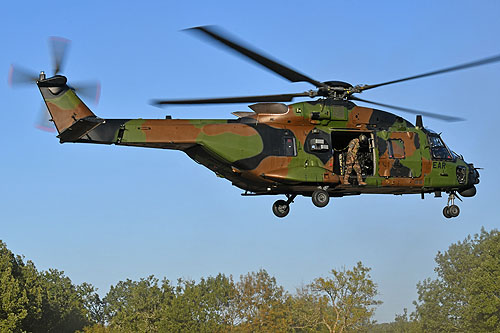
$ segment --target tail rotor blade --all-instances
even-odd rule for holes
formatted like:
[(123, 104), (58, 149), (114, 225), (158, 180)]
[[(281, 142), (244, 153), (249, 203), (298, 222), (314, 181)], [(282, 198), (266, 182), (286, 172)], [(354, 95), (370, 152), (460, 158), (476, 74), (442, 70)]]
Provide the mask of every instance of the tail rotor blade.
[(97, 105), (99, 102), (101, 91), (101, 85), (99, 81), (85, 81), (83, 82), (79, 82), (75, 83), (72, 87), (76, 93), (87, 101)]
[(62, 71), (66, 57), (67, 52), (70, 44), (70, 40), (60, 37), (49, 37), (49, 44), (51, 52), (53, 64), (53, 74), (56, 75)]
[(11, 65), (9, 70), (8, 79), (8, 83), (10, 87), (29, 84), (35, 83), (38, 78), (38, 74), (33, 71), (17, 66)]
[(40, 110), (39, 110), (37, 118), (35, 122), (35, 127), (40, 130), (53, 133), (56, 132), (53, 122), (50, 121), (51, 117), (47, 108), (44, 102), (41, 106)]

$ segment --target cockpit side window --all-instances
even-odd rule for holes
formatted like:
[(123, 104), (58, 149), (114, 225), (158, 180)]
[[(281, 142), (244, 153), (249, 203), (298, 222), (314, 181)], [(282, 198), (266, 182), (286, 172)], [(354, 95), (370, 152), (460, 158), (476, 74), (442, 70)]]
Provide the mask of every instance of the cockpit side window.
[(429, 135), (428, 137), (432, 156), (434, 159), (449, 160), (454, 160), (453, 156), (442, 140), (438, 135)]

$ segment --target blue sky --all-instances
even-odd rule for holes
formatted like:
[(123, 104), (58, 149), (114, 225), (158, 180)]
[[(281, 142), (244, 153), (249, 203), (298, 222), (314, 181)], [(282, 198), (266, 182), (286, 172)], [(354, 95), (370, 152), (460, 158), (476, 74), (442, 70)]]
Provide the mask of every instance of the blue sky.
[(467, 235), (498, 227), (497, 200), (499, 155), (496, 151), (499, 116), (500, 63), (373, 90), (359, 96), (366, 99), (467, 118), (467, 122), (451, 123), (424, 118), (424, 124), (441, 133), (449, 146), (482, 169), (477, 197), (463, 199), (460, 218), (445, 220), (441, 212), (447, 198), (377, 195), (333, 199), (327, 208), (317, 210), (308, 198), (297, 198), (288, 217), (279, 221), (271, 212), (272, 197), (243, 198), (238, 190), (180, 152), (125, 147), (60, 144), (53, 135), (33, 129), (41, 98), (36, 86), (13, 90), (8, 87), (6, 78), (11, 63), (49, 72), (51, 67), (47, 44), (47, 36), (62, 36), (73, 40), (64, 74), (71, 80), (100, 79), (103, 92), (95, 113), (104, 118), (161, 118), (170, 113), (175, 118), (231, 118), (230, 111), (247, 110), (245, 105), (205, 106), (159, 109), (148, 104), (151, 98), (187, 98), (300, 92), (312, 87), (304, 83), (292, 84), (240, 58), (216, 48), (179, 30), (197, 25), (216, 24), (281, 61), (318, 80), (341, 80), (356, 84), (381, 82), (500, 54), (499, 1), (383, 1), (320, 1), (313, 4), (301, 1), (182, 1), (150, 1), (125, 3), (116, 1), (55, 2), (2, 2), (0, 73), (6, 79), (0, 86), (0, 100), (4, 127), (0, 132), (2, 185), (0, 189), (0, 238), (14, 251), (34, 261), (39, 269), (57, 268), (64, 271), (75, 283), (90, 282), (106, 293), (111, 285), (127, 278), (136, 279), (152, 274), (174, 280), (179, 277), (196, 278), (221, 273), (237, 275), (264, 268), (289, 290), (342, 266), (351, 267), (359, 260), (372, 269), (372, 277), (378, 285), (382, 302), (375, 316), (380, 321), (390, 321), (416, 298), (416, 283), (433, 275), (434, 255)]

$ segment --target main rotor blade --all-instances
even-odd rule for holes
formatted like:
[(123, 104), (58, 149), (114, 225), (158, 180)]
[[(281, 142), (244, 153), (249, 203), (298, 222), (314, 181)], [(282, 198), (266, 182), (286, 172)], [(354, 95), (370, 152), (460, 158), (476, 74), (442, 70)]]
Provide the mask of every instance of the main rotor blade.
[(427, 117), (434, 118), (451, 122), (463, 121), (465, 119), (458, 117), (444, 115), (436, 113), (429, 112), (416, 110), (397, 106), (381, 103), (366, 100), (350, 95), (349, 99), (380, 106), (389, 108), (404, 112), (418, 115), (422, 115)]
[(198, 99), (176, 100), (153, 100), (151, 103), (158, 106), (163, 105), (179, 105), (202, 104), (214, 104), (237, 103), (247, 103), (270, 102), (288, 102), (292, 101), (296, 97), (308, 97), (311, 95), (307, 92), (302, 93), (283, 94), (271, 95), (252, 96), (238, 97), (226, 97), (220, 98)]
[(37, 73), (31, 70), (25, 69), (19, 66), (17, 66), (11, 65), (9, 70), (8, 81), (9, 86), (21, 85), (26, 84), (31, 84), (35, 83), (38, 79), (38, 77)]
[(61, 72), (66, 58), (66, 54), (70, 43), (70, 40), (60, 37), (49, 37), (49, 44), (51, 52), (53, 64), (53, 75), (56, 75)]
[(463, 64), (434, 71), (418, 75), (408, 77), (396, 80), (386, 82), (377, 84), (367, 85), (361, 86), (360, 89), (362, 91), (382, 86), (397, 83), (415, 79), (436, 75), (445, 73), (464, 69), (479, 66), (496, 62), (500, 61), (500, 55), (496, 55), (491, 57)]
[(292, 69), (289, 67), (279, 63), (251, 49), (247, 46), (243, 46), (241, 42), (237, 42), (236, 40), (223, 35), (215, 26), (202, 26), (186, 29), (188, 31), (198, 31), (202, 33), (207, 37), (220, 43), (261, 65), (292, 82), (308, 82), (319, 88), (322, 87), (326, 87), (328, 86)]

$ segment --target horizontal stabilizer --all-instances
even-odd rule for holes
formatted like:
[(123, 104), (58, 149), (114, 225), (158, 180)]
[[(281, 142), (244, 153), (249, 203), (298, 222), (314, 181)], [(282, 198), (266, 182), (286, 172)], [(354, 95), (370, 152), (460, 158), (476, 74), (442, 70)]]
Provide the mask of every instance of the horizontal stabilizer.
[(61, 143), (68, 142), (73, 142), (81, 138), (96, 127), (105, 122), (105, 120), (94, 116), (90, 116), (78, 120), (69, 127), (59, 134), (58, 137)]

